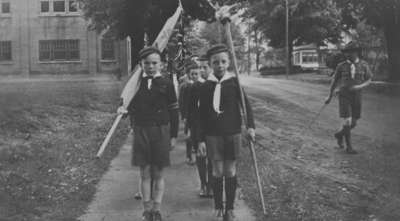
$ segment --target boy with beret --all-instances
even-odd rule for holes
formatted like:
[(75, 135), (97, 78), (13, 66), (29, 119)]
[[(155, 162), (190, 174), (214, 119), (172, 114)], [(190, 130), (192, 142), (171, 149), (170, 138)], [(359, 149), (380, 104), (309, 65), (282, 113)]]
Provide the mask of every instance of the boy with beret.
[(347, 59), (338, 65), (335, 71), (330, 89), (330, 92), (325, 102), (326, 104), (330, 103), (336, 88), (339, 89), (335, 92), (338, 94), (339, 106), (339, 114), (342, 119), (342, 128), (336, 133), (334, 135), (340, 148), (344, 148), (343, 139), (344, 138), (346, 145), (346, 153), (351, 154), (355, 154), (358, 152), (353, 149), (351, 142), (351, 130), (354, 129), (361, 116), (361, 91), (370, 84), (372, 77), (372, 73), (367, 63), (360, 58), (361, 48), (356, 42), (349, 42), (342, 51)]
[[(199, 102), (199, 97), (201, 88), (206, 79), (202, 78), (206, 75), (208, 75), (208, 70), (204, 70), (205, 67), (201, 70), (199, 65), (195, 62), (192, 62), (188, 65), (187, 70), (190, 74), (190, 76), (193, 81), (193, 83), (189, 91), (188, 114), (188, 118), (187, 120), (190, 131), (190, 136), (193, 143), (194, 148), (196, 155), (196, 163), (198, 170), (200, 181), (201, 186), (199, 196), (202, 197), (211, 197), (212, 193), (211, 189), (212, 177), (212, 168), (210, 160), (207, 160), (207, 154), (206, 149), (199, 149), (198, 146), (200, 138), (200, 133)], [(197, 61), (200, 65), (203, 61)]]
[[(213, 182), (214, 202), (217, 216), (223, 216), (224, 221), (230, 221), (234, 220), (233, 210), (237, 185), (236, 170), (236, 161), (238, 158), (241, 145), (241, 130), (242, 126), (240, 86), (238, 80), (234, 74), (228, 71), (230, 64), (230, 54), (228, 49), (225, 45), (221, 44), (209, 49), (207, 53), (208, 61), (213, 71), (209, 76), (207, 80), (202, 87), (200, 95), (200, 107), (199, 105), (201, 128), (201, 140), (206, 142), (199, 143), (199, 148), (207, 148), (208, 157), (212, 160), (214, 181)], [(251, 107), (245, 94), (244, 101), (247, 114), (247, 123), (248, 133), (251, 139), (255, 139), (255, 128), (252, 111)], [(226, 203), (224, 209), (222, 199), (224, 189), (225, 189)]]
[(139, 89), (126, 110), (121, 106), (118, 111), (120, 113), (128, 113), (134, 125), (132, 125), (134, 132), (134, 139), (132, 151), (132, 165), (140, 167), (141, 183), (141, 189), (144, 209), (143, 216), (143, 221), (162, 221), (160, 209), (165, 187), (164, 176), (164, 168), (170, 166), (170, 150), (175, 146), (178, 129), (178, 104), (173, 83), (167, 78), (163, 77), (160, 71), (162, 67), (161, 52), (155, 47), (145, 47), (139, 54), (141, 64), (143, 71), (141, 78)]

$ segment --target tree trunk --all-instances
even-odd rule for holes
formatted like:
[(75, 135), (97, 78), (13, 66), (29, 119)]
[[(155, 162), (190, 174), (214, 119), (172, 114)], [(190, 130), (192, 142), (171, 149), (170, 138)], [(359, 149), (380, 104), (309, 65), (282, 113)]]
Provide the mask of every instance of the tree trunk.
[(397, 26), (395, 21), (391, 24), (389, 24), (385, 27), (384, 32), (386, 41), (388, 56), (389, 70), (389, 74), (388, 74), (390, 82), (391, 81), (400, 81), (400, 28), (398, 24)]
[(259, 47), (260, 47), (260, 38), (259, 33), (256, 28), (255, 32), (255, 36), (256, 48), (256, 70), (259, 71), (260, 61), (260, 57), (261, 51)]

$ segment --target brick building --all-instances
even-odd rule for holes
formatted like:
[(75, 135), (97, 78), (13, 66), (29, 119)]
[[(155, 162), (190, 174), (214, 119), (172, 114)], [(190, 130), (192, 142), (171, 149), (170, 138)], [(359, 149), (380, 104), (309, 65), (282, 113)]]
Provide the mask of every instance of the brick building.
[(108, 73), (126, 73), (129, 67), (129, 56), (130, 40), (117, 41), (106, 36), (87, 29), (88, 22), (85, 20), (76, 0), (0, 0), (0, 75), (25, 75), (25, 76), (37, 74), (85, 74)]

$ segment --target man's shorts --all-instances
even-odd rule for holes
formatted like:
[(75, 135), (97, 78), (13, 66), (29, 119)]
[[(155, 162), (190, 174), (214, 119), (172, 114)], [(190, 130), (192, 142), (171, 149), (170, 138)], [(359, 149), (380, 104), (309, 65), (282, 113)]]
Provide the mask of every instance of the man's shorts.
[(241, 135), (239, 132), (238, 134), (223, 136), (206, 136), (206, 144), (208, 157), (212, 160), (219, 161), (233, 160), (237, 160), (240, 150), (242, 144), (242, 140)]
[(339, 113), (341, 118), (348, 118), (357, 119), (355, 120), (360, 119), (361, 115), (361, 93), (359, 92), (347, 92), (343, 93), (340, 93), (338, 97), (339, 103)]
[(170, 152), (171, 148), (170, 139), (170, 125), (161, 125), (159, 126), (147, 126), (143, 127), (139, 126), (134, 126), (134, 137), (132, 151), (132, 160), (131, 162), (133, 166), (139, 166), (141, 167), (149, 165), (156, 166), (162, 168), (170, 166)]

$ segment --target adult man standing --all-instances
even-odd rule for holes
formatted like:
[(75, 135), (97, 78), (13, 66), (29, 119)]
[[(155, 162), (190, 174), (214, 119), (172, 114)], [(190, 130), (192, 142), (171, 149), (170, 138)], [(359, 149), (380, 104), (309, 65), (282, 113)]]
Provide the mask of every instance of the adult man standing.
[(144, 208), (143, 217), (143, 221), (162, 221), (160, 209), (165, 186), (164, 179), (164, 168), (170, 165), (170, 150), (175, 146), (178, 129), (178, 105), (174, 87), (171, 81), (167, 78), (163, 77), (160, 71), (162, 67), (161, 57), (161, 53), (156, 47), (145, 47), (139, 54), (143, 71), (141, 78), (139, 89), (126, 110), (121, 106), (118, 111), (120, 113), (129, 114), (131, 119), (135, 124), (133, 125), (134, 135), (134, 141), (132, 151), (132, 166), (140, 166), (141, 182), (141, 189), (143, 197), (143, 204)]
[(338, 65), (335, 71), (331, 85), (329, 94), (325, 102), (326, 104), (330, 103), (337, 87), (336, 92), (338, 96), (339, 104), (339, 110), (340, 118), (342, 118), (342, 128), (336, 133), (334, 135), (340, 148), (344, 148), (343, 139), (345, 140), (346, 146), (346, 152), (350, 154), (354, 154), (358, 153), (353, 148), (351, 141), (351, 130), (354, 129), (357, 124), (357, 120), (359, 120), (361, 116), (361, 93), (362, 89), (368, 86), (371, 82), (372, 74), (366, 61), (362, 60), (360, 56), (362, 49), (356, 42), (349, 42), (342, 51), (347, 59)]

